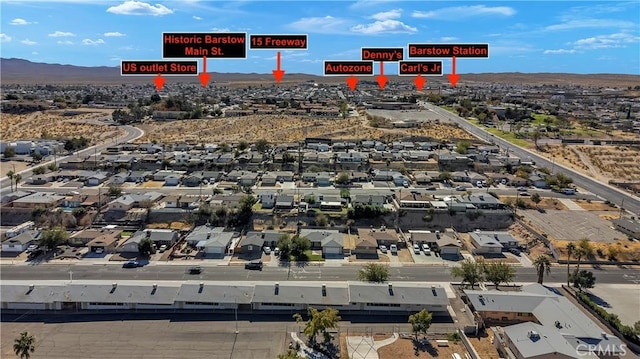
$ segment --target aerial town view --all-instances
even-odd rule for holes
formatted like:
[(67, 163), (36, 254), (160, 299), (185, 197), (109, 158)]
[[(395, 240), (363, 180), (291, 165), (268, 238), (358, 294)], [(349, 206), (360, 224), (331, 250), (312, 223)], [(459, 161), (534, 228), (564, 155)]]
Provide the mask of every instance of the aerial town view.
[(412, 359), (491, 359), (640, 358), (640, 3), (636, 1), (411, 1), (405, 0), (295, 1), (0, 0), (0, 358)]

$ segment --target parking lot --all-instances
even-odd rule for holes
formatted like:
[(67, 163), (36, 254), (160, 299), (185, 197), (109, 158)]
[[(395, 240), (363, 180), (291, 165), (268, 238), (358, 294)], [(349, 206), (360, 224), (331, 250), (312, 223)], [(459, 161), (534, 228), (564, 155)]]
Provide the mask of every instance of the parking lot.
[[(201, 321), (196, 319), (194, 315), (183, 315), (191, 320), (119, 320), (117, 314), (95, 321), (63, 322), (74, 321), (74, 316), (61, 317), (55, 322), (2, 322), (1, 344), (2, 349), (1, 357), (14, 357), (11, 344), (21, 331), (27, 331), (36, 337), (36, 349), (31, 358), (157, 358), (272, 359), (284, 351), (288, 339), (285, 325), (279, 325), (280, 330), (273, 330), (274, 323), (239, 321), (238, 326), (239, 333), (235, 335), (235, 323), (231, 315), (225, 315), (229, 321)], [(95, 320), (90, 314), (85, 320)]]
[[(618, 315), (622, 323), (631, 326), (640, 318), (640, 286), (633, 286), (601, 283), (588, 291), (596, 296), (591, 298), (594, 300), (608, 312), (613, 313)], [(594, 274), (597, 276), (597, 272)]]
[(596, 213), (585, 211), (570, 211), (548, 210), (544, 214), (534, 210), (518, 211), (527, 219), (531, 221), (534, 226), (542, 231), (552, 238), (563, 240), (578, 240), (585, 237), (595, 241), (612, 243), (615, 238), (625, 238), (625, 235), (611, 228), (611, 223), (599, 217)]

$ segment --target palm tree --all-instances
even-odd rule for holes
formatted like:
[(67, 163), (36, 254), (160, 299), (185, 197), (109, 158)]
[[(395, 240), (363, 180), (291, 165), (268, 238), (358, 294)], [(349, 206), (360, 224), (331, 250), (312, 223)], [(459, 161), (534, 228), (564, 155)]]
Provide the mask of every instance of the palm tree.
[(34, 346), (35, 338), (31, 335), (27, 331), (20, 333), (20, 336), (14, 340), (14, 344), (13, 347), (14, 353), (22, 359), (29, 359), (31, 355), (35, 350), (35, 344)]
[(13, 179), (15, 174), (14, 171), (11, 170), (7, 172), (6, 175), (10, 180), (10, 187), (12, 193), (13, 191)]
[(15, 174), (14, 176), (15, 182), (15, 186), (16, 190), (17, 190), (19, 182), (22, 180), (22, 176), (19, 174)]
[(569, 242), (566, 247), (567, 253), (567, 286), (570, 286), (570, 261), (571, 255), (575, 252), (576, 248), (575, 244), (573, 242)]
[(548, 257), (544, 255), (540, 255), (534, 260), (533, 264), (536, 269), (538, 277), (538, 281), (536, 281), (540, 284), (543, 284), (544, 274), (548, 275), (550, 274), (550, 270), (551, 264), (549, 257)]
[(576, 271), (580, 272), (579, 271), (580, 264), (582, 257), (587, 258), (593, 255), (593, 248), (588, 238), (583, 238), (579, 240), (577, 247), (575, 250), (577, 257), (577, 264)]

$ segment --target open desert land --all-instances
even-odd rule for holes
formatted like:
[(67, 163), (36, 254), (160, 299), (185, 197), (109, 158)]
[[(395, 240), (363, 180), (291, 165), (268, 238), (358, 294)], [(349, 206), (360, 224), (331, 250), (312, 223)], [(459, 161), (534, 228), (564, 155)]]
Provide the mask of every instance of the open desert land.
[(427, 123), (419, 128), (409, 129), (382, 129), (369, 127), (365, 118), (359, 117), (328, 119), (313, 119), (291, 116), (258, 116), (254, 116), (162, 122), (149, 122), (139, 127), (145, 131), (145, 135), (136, 141), (140, 143), (155, 141), (161, 143), (192, 142), (201, 143), (230, 143), (242, 140), (252, 142), (263, 139), (273, 143), (291, 142), (300, 141), (307, 137), (327, 137), (338, 139), (358, 138), (363, 139), (391, 139), (413, 136), (431, 137), (438, 140), (455, 138), (460, 139), (472, 139), (472, 136), (465, 131), (451, 125), (435, 123)]
[(638, 166), (637, 161), (640, 156), (640, 149), (635, 147), (627, 146), (610, 146), (606, 145), (592, 146), (583, 145), (577, 146), (550, 146), (545, 147), (546, 153), (542, 154), (548, 158), (564, 165), (580, 171), (604, 182), (611, 180), (622, 181), (640, 181), (640, 166)]
[[(38, 139), (42, 138), (59, 139), (78, 137), (83, 136), (90, 139), (93, 144), (109, 138), (115, 137), (117, 128), (106, 125), (84, 122), (91, 119), (102, 117), (109, 113), (102, 111), (95, 111), (87, 112), (79, 111), (78, 115), (69, 116), (65, 116), (63, 111), (40, 111), (27, 114), (3, 114), (0, 123), (0, 130), (4, 141)], [(124, 135), (124, 131), (120, 131), (120, 134)]]

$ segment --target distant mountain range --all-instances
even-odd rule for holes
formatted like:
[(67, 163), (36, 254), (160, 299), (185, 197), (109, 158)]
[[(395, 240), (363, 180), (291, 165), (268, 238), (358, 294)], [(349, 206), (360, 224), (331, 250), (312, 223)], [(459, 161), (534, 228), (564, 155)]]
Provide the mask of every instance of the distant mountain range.
[[(90, 67), (32, 62), (24, 59), (10, 58), (0, 58), (0, 79), (2, 84), (85, 84), (152, 83), (152, 77), (144, 77), (120, 76), (120, 67)], [(640, 82), (640, 76), (636, 75), (612, 74), (592, 74), (588, 75), (556, 73), (483, 73), (481, 74), (461, 74), (460, 82), (461, 86), (466, 82), (484, 82), (508, 84), (545, 84), (599, 86), (637, 86)], [(275, 83), (272, 74), (242, 73), (212, 73), (211, 81), (218, 83)], [(282, 82), (296, 82), (313, 81), (325, 83), (345, 82), (343, 77), (327, 77), (305, 74), (292, 74), (286, 73)], [(197, 77), (172, 77), (167, 82), (199, 82)], [(411, 82), (412, 77), (389, 76), (389, 81)], [(447, 77), (437, 78), (429, 77), (428, 83), (448, 83)]]

